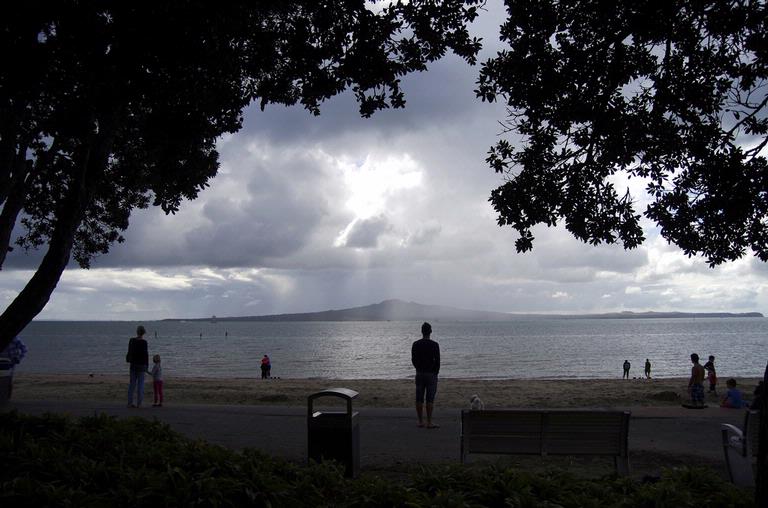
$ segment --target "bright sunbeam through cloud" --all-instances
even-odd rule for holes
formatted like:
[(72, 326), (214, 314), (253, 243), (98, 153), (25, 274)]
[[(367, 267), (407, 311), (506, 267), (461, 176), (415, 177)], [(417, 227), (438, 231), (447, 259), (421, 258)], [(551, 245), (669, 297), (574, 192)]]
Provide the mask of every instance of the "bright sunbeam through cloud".
[(384, 159), (378, 159), (369, 155), (363, 162), (351, 163), (338, 161), (339, 166), (344, 174), (344, 180), (349, 196), (345, 206), (355, 215), (353, 219), (340, 234), (335, 241), (336, 246), (347, 245), (351, 233), (356, 225), (367, 223), (381, 225), (381, 231), (385, 231), (385, 213), (387, 209), (387, 200), (403, 190), (416, 188), (422, 184), (423, 172), (416, 162), (407, 153), (399, 156), (389, 156)]
[(414, 160), (407, 153), (397, 157), (392, 155), (383, 160), (377, 160), (368, 156), (364, 162), (357, 164), (347, 164), (344, 168), (344, 181), (350, 193), (347, 205), (355, 214), (357, 219), (367, 219), (384, 211), (387, 197), (398, 191), (419, 186), (422, 181), (422, 172)]

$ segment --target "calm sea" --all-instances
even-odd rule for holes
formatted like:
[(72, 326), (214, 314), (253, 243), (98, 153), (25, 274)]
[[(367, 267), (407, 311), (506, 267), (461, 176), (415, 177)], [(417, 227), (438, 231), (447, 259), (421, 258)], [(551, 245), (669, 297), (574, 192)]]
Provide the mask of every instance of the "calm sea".
[[(695, 351), (701, 356), (715, 355), (719, 376), (762, 376), (768, 358), (768, 318), (628, 319), (580, 319), (538, 318), (499, 323), (457, 322), (433, 322), (433, 338), (440, 343), (442, 358), (441, 376), (484, 379), (529, 378), (568, 379), (621, 377), (622, 362), (627, 358), (632, 364), (631, 376), (641, 376), (646, 357), (651, 360), (655, 377), (683, 377), (690, 371), (689, 354)], [(159, 322), (145, 322), (150, 353), (161, 355), (166, 376), (187, 377), (201, 376), (223, 378), (260, 376), (259, 365), (263, 353), (271, 356), (274, 376), (289, 378), (404, 378), (414, 375), (409, 356), (412, 341), (419, 337), (420, 322)], [(20, 335), (30, 350), (17, 371), (35, 373), (122, 373), (128, 369), (124, 360), (128, 342), (138, 322), (34, 322)]]

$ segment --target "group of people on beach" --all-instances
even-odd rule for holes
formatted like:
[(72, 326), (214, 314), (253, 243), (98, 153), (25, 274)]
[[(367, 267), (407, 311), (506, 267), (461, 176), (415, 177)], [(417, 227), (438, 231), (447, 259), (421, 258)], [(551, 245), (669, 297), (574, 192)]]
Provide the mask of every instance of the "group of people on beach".
[[(629, 360), (625, 360), (623, 364), (623, 374), (622, 379), (629, 379), (629, 373), (631, 368), (631, 364)], [(651, 363), (649, 359), (645, 360), (644, 370), (645, 378), (650, 380), (651, 376)]]
[[(412, 363), (416, 371), (415, 380), (416, 390), (415, 399), (418, 427), (433, 429), (440, 427), (432, 421), (440, 367), (440, 348), (438, 343), (431, 339), (432, 329), (430, 323), (424, 322), (421, 328), (422, 338), (413, 342), (411, 353)], [(153, 368), (148, 371), (148, 346), (145, 338), (146, 330), (140, 324), (136, 331), (136, 336), (130, 339), (126, 360), (130, 365), (130, 380), (128, 392), (128, 407), (140, 407), (143, 401), (144, 375), (148, 372), (153, 378), (154, 406), (163, 406), (163, 381), (160, 355), (153, 355)], [(698, 408), (705, 407), (704, 379), (708, 380), (709, 392), (717, 396), (717, 377), (714, 355), (710, 355), (706, 364), (700, 365), (698, 354), (694, 353), (689, 356), (693, 364), (688, 385), (688, 389), (691, 399), (690, 407)], [(721, 401), (721, 406), (728, 408), (742, 408), (748, 406), (734, 378), (730, 378), (726, 383), (727, 391)], [(266, 379), (271, 378), (271, 359), (265, 354), (261, 361), (261, 378)], [(645, 379), (651, 379), (651, 360), (646, 359), (644, 369)], [(626, 359), (623, 365), (623, 378), (628, 379), (631, 365)], [(763, 395), (756, 393), (764, 387), (759, 386), (754, 395)], [(134, 404), (134, 392), (136, 392), (136, 401)]]
[[(715, 364), (715, 355), (710, 355), (707, 362), (703, 365), (699, 364), (700, 359), (698, 354), (694, 353), (690, 357), (693, 364), (688, 385), (688, 390), (691, 400), (690, 408), (705, 408), (705, 378), (708, 383), (708, 393), (718, 397), (717, 387), (718, 379)], [(726, 408), (740, 408), (747, 407), (748, 403), (743, 398), (742, 392), (737, 387), (736, 379), (731, 378), (726, 381), (727, 392), (720, 400), (720, 406)], [(623, 364), (623, 379), (629, 379), (631, 364), (627, 359)], [(651, 361), (646, 358), (644, 372), (646, 380), (651, 378)]]
[[(690, 357), (693, 364), (689, 380), (688, 387), (691, 399), (691, 407), (696, 408), (706, 407), (705, 402), (704, 382), (706, 376), (709, 386), (708, 392), (717, 396), (717, 377), (715, 365), (715, 356), (710, 355), (707, 362), (703, 366), (699, 363), (700, 359), (698, 354), (693, 353)], [(720, 401), (720, 406), (726, 408), (740, 409), (749, 406), (748, 402), (744, 400), (741, 390), (737, 386), (737, 381), (733, 378), (729, 378), (726, 382), (727, 391)], [(755, 395), (758, 395), (757, 389)]]
[[(161, 407), (163, 404), (163, 378), (160, 354), (153, 355), (153, 365), (151, 370), (149, 370), (149, 363), (148, 344), (144, 337), (146, 333), (144, 326), (138, 325), (136, 332), (136, 336), (129, 340), (128, 351), (126, 355), (126, 362), (130, 364), (130, 379), (128, 391), (128, 408), (135, 408), (142, 406), (144, 394), (144, 380), (145, 374), (150, 374), (153, 379), (153, 390), (154, 400), (153, 407)], [(134, 391), (136, 395), (134, 404)]]

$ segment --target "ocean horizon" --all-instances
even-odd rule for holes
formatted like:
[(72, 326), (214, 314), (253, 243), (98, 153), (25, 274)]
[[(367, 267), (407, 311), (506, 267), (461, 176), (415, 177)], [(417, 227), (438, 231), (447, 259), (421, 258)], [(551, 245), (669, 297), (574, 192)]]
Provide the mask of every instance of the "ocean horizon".
[[(30, 349), (18, 372), (120, 374), (128, 369), (124, 360), (128, 341), (139, 323), (146, 327), (150, 354), (161, 354), (166, 377), (210, 377), (217, 378), (258, 377), (260, 358), (267, 353), (273, 361), (273, 376), (291, 378), (364, 379), (400, 379), (414, 376), (409, 354), (412, 342), (420, 337), (421, 321), (268, 322), (172, 321), (33, 321), (20, 336)], [(645, 358), (651, 360), (653, 377), (684, 377), (690, 372), (689, 354), (696, 352), (704, 359), (715, 354), (719, 377), (762, 377), (768, 357), (768, 318), (696, 318), (586, 319), (532, 318), (506, 322), (433, 322), (433, 338), (441, 345), (441, 377), (476, 379), (596, 379), (621, 378), (623, 360), (632, 362), (631, 377), (642, 377)]]

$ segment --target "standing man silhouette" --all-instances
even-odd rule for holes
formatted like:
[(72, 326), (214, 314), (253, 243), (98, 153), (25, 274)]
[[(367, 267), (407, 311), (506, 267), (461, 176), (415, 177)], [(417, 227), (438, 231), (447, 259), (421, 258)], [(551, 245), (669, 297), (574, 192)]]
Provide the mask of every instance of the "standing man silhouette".
[(440, 366), (440, 351), (439, 344), (431, 339), (432, 328), (430, 324), (426, 322), (421, 326), (422, 338), (414, 342), (412, 346), (412, 363), (416, 370), (415, 382), (416, 386), (416, 409), (418, 421), (418, 427), (425, 427), (423, 410), (426, 399), (426, 428), (431, 429), (439, 428), (432, 420), (434, 401), (437, 389), (438, 377)]

